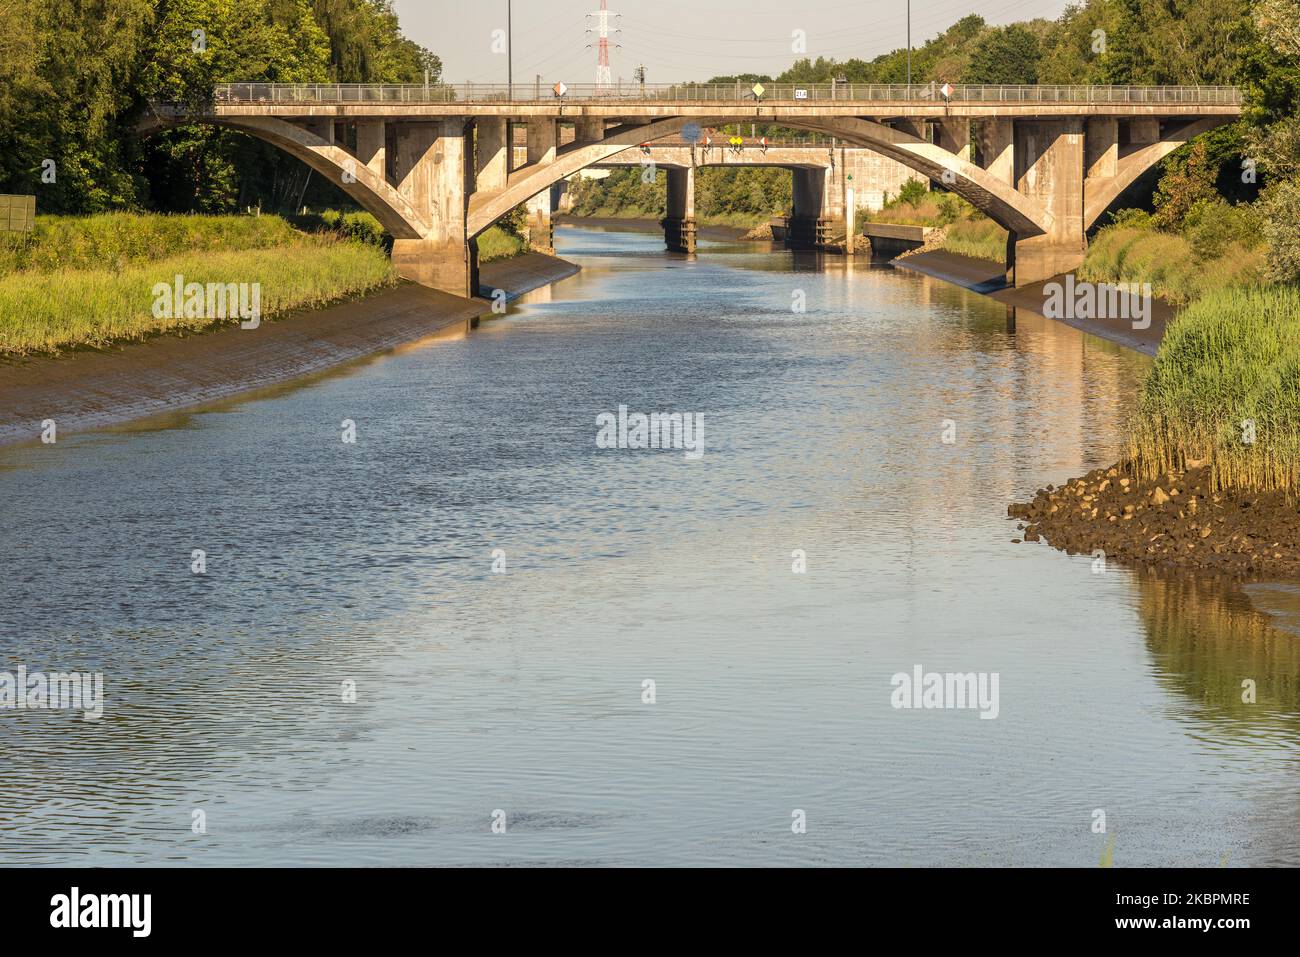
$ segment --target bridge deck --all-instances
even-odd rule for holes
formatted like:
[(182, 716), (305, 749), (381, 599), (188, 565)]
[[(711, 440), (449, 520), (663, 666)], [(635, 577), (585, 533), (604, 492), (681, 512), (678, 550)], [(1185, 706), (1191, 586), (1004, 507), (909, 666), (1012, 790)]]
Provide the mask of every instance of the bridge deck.
[(452, 84), (410, 85), (233, 83), (216, 87), (214, 113), (227, 116), (362, 116), (379, 117), (472, 115), (583, 117), (740, 116), (757, 121), (780, 116), (934, 117), (1163, 116), (1237, 115), (1241, 110), (1242, 94), (1236, 87), (1178, 86), (1049, 86), (959, 85), (944, 90), (931, 85), (807, 84), (764, 84), (760, 92), (744, 84), (681, 84), (603, 88), (588, 85), (565, 87), (562, 95), (539, 85)]

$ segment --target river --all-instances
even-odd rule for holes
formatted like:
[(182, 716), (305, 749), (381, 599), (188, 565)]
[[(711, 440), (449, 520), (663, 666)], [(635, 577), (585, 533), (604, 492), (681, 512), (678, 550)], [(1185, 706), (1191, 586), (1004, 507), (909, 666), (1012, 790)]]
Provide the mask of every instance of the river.
[[(665, 253), (655, 234), (558, 229), (559, 254), (582, 264), (581, 274), (524, 298), (508, 315), (305, 381), (181, 416), (0, 451), (4, 522), (0, 585), (0, 669), (102, 672), (106, 707), (98, 721), (64, 710), (0, 710), (0, 864), (398, 865), (527, 864), (1097, 865), (1107, 855), (1119, 866), (1300, 864), (1300, 639), (1233, 586), (1137, 573), (1014, 540), (1007, 503), (1114, 459), (1147, 358), (921, 275), (739, 243), (703, 241), (695, 260)], [(627, 410), (702, 414), (704, 454), (597, 447), (597, 415)], [(894, 708), (892, 675), (927, 671), (998, 675), (997, 710)], [(1242, 681), (1255, 682), (1256, 702), (1242, 702)]]

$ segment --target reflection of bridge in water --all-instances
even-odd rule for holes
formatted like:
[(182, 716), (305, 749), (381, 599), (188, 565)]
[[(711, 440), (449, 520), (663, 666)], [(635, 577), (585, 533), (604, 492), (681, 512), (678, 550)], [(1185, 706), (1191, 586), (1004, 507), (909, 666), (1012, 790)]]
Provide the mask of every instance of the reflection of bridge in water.
[[(212, 123), (248, 132), (302, 159), (378, 217), (395, 239), (393, 257), (402, 276), (464, 296), (477, 288), (476, 236), (512, 209), (574, 174), (642, 146), (703, 128), (756, 123), (835, 137), (838, 149), (869, 153), (893, 163), (865, 176), (890, 179), (899, 167), (944, 184), (1008, 230), (1008, 273), (1020, 286), (1077, 266), (1084, 252), (1086, 231), (1143, 172), (1193, 136), (1240, 116), (1240, 93), (1225, 87), (962, 86), (938, 91), (930, 86), (829, 85), (748, 87), (730, 83), (647, 86), (610, 93), (586, 87), (558, 91), (465, 84), (431, 86), (353, 86), (333, 84), (230, 84), (218, 88), (212, 105), (198, 111), (158, 104), (142, 131), (189, 123)], [(846, 227), (849, 163), (844, 152), (838, 162), (795, 162), (796, 219)], [(693, 170), (701, 164), (703, 144), (678, 145), (669, 168), (668, 220), (681, 236), (694, 236)], [(517, 163), (511, 145), (513, 125), (526, 129), (523, 163)]]

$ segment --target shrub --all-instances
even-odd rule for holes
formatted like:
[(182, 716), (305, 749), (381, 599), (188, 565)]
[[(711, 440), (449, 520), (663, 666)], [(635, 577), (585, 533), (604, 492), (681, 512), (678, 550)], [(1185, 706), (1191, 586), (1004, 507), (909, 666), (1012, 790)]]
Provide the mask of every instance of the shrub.
[(1257, 245), (1261, 242), (1261, 218), (1254, 208), (1246, 204), (1232, 205), (1221, 199), (1198, 201), (1192, 205), (1184, 219), (1183, 232), (1198, 259), (1202, 261), (1222, 256), (1227, 248), (1234, 242), (1246, 247)]
[(1300, 180), (1285, 180), (1277, 183), (1267, 189), (1260, 202), (1264, 217), (1262, 233), (1268, 249), (1267, 278), (1275, 282), (1300, 283)]
[(898, 196), (892, 201), (886, 204), (886, 208), (899, 204), (904, 204), (914, 206), (927, 198), (930, 193), (926, 183), (911, 177), (901, 188)]

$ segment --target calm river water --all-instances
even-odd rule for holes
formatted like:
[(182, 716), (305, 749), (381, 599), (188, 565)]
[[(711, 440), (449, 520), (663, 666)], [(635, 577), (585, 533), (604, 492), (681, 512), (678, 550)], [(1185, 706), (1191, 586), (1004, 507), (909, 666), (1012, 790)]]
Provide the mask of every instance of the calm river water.
[[(1146, 359), (1054, 324), (912, 273), (708, 241), (694, 261), (664, 254), (656, 234), (559, 230), (560, 251), (585, 269), (472, 333), (445, 335), (323, 377), (182, 417), (0, 452), (0, 669), (103, 672), (106, 710), (97, 722), (66, 711), (0, 711), (0, 864), (650, 864), (1097, 865), (1109, 847), (1116, 866), (1300, 864), (1300, 637), (1255, 607), (1296, 603), (1287, 590), (1242, 591), (1197, 581), (1152, 578), (1013, 540), (1007, 502), (1111, 460)], [(596, 447), (596, 416), (619, 409), (703, 413), (705, 455)], [(999, 675), (997, 719), (969, 709), (894, 709), (891, 676), (922, 669)], [(191, 573), (192, 550), (206, 551), (207, 574)], [(357, 443), (341, 442), (342, 420), (356, 422)], [(1257, 702), (1241, 702), (1245, 679), (1256, 682)]]

